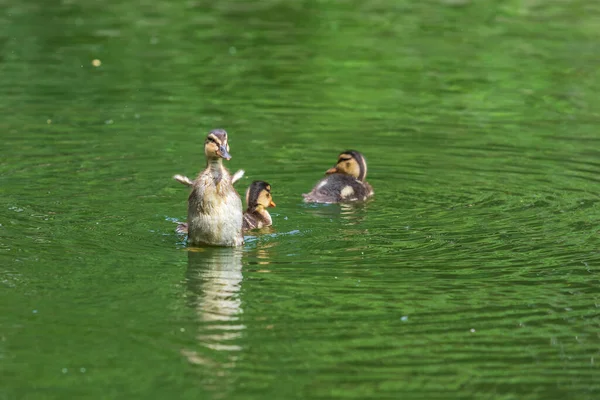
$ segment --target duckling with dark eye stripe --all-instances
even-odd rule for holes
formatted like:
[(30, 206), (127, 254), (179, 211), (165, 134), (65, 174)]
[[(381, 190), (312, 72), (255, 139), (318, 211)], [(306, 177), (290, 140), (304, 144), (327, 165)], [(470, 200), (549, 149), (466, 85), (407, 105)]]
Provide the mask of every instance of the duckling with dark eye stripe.
[[(187, 226), (188, 240), (192, 245), (205, 244), (217, 246), (239, 246), (244, 244), (242, 232), (242, 224), (243, 216), (241, 198), (233, 187), (232, 177), (229, 172), (223, 165), (222, 159), (229, 160), (230, 158), (227, 131), (220, 129), (210, 131), (205, 140), (204, 150), (207, 162), (207, 166), (191, 184), (192, 190), (188, 199), (188, 209)], [(177, 231), (182, 231), (179, 227)]]
[(246, 193), (246, 198), (247, 208), (244, 213), (243, 226), (244, 231), (253, 229), (257, 229), (272, 225), (272, 219), (267, 209), (269, 207), (274, 207), (277, 205), (272, 201), (271, 188), (269, 183), (262, 181), (254, 181), (249, 187)]
[(367, 170), (366, 160), (359, 151), (349, 150), (342, 153), (338, 156), (338, 160), (335, 166), (326, 171), (327, 176), (318, 182), (310, 193), (303, 194), (304, 202), (327, 203), (334, 203), (360, 201), (366, 200), (374, 194), (373, 190), (370, 184), (365, 181)]

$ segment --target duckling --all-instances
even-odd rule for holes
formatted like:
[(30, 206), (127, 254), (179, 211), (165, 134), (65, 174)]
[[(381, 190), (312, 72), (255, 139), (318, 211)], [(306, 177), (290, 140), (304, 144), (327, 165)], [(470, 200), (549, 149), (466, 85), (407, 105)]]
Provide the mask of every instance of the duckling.
[(272, 225), (272, 219), (266, 208), (276, 206), (272, 199), (271, 192), (271, 187), (269, 183), (262, 181), (254, 181), (249, 187), (246, 192), (246, 200), (247, 208), (244, 213), (243, 226), (243, 230), (259, 229), (260, 228)]
[[(178, 174), (173, 176), (173, 179), (179, 182), (188, 187), (192, 187), (194, 182), (186, 176)], [(176, 229), (176, 233), (188, 235), (188, 226), (187, 222), (185, 223), (179, 222), (175, 222), (178, 224)], [(232, 184), (234, 184), (245, 175), (245, 171), (241, 169), (234, 173), (231, 179)]]
[[(229, 172), (223, 165), (222, 159), (230, 160), (227, 131), (220, 129), (210, 131), (205, 141), (204, 151), (207, 161), (207, 166), (192, 183), (192, 190), (188, 199), (188, 209), (187, 226), (188, 240), (192, 245), (205, 244), (219, 246), (238, 246), (243, 244), (242, 227), (243, 216), (241, 198), (233, 187), (232, 178)], [(177, 228), (178, 232), (184, 233), (182, 224)]]
[(365, 181), (367, 170), (367, 166), (366, 161), (361, 153), (357, 151), (349, 150), (339, 154), (337, 164), (325, 172), (327, 176), (318, 182), (310, 193), (303, 194), (304, 202), (331, 203), (359, 201), (363, 201), (371, 197), (374, 193), (370, 184)]

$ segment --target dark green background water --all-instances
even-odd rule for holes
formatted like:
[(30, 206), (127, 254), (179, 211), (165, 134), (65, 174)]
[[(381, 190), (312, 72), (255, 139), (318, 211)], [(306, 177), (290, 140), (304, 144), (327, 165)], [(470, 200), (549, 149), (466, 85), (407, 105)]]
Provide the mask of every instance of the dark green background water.
[[(391, 398), (600, 399), (600, 210), (598, 191), (600, 180), (600, 4), (588, 1), (291, 1), (64, 1), (1, 0), (0, 13), (0, 399), (131, 398), (226, 399), (374, 399)], [(230, 132), (231, 170), (246, 169), (240, 192), (255, 178), (271, 182), (276, 206), (273, 230), (248, 236), (243, 249), (207, 249), (191, 252), (174, 232), (174, 220), (185, 220), (187, 189), (170, 179), (175, 172), (193, 176), (204, 166), (202, 145), (206, 131), (219, 126)], [(304, 205), (301, 198), (346, 148), (356, 148), (366, 155), (375, 197), (370, 203), (348, 207)]]

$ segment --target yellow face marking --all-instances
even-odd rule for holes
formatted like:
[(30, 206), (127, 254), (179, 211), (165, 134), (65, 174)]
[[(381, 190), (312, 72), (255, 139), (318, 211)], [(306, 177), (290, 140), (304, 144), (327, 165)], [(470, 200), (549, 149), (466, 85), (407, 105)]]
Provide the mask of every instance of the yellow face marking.
[(353, 158), (340, 157), (336, 166), (338, 172), (352, 176), (357, 179), (360, 174), (360, 168), (357, 161)]
[(205, 143), (205, 154), (210, 157), (223, 157), (221, 150), (224, 147), (227, 152), (229, 152), (229, 146), (227, 142), (227, 137), (225, 136), (222, 141), (216, 134), (210, 133), (207, 137)]
[(218, 157), (217, 152), (219, 149), (219, 145), (213, 141), (207, 139), (205, 145), (205, 153), (207, 156), (214, 157)]
[(260, 194), (259, 193), (258, 204), (266, 208), (267, 207), (269, 207), (271, 201), (271, 197), (270, 193), (266, 190), (262, 190)]

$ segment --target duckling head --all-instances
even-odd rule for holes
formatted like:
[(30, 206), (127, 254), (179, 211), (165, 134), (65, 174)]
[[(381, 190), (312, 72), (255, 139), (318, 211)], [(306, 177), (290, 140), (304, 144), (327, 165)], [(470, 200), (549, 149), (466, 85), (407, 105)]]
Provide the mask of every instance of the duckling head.
[(271, 190), (271, 185), (264, 181), (254, 181), (249, 187), (246, 193), (246, 201), (248, 210), (253, 211), (262, 211), (267, 208), (276, 206), (272, 199)]
[(367, 167), (366, 160), (360, 152), (352, 150), (344, 151), (338, 156), (338, 160), (335, 166), (326, 171), (326, 174), (340, 173), (352, 176), (361, 181), (365, 180), (367, 172)]
[(217, 159), (222, 158), (228, 160), (232, 159), (229, 153), (229, 149), (227, 133), (224, 129), (216, 129), (209, 132), (205, 141), (205, 146), (204, 148), (207, 159)]

